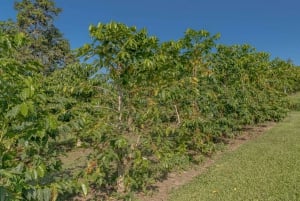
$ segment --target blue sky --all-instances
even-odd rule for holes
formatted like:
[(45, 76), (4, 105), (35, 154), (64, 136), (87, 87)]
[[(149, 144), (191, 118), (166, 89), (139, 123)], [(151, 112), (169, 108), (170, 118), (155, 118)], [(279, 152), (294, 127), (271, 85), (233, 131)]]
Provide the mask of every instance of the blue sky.
[[(91, 42), (88, 32), (88, 26), (100, 22), (104, 23), (112, 21), (121, 22), (131, 26), (136, 26), (139, 28), (146, 28), (150, 34), (158, 36), (162, 41), (171, 40), (175, 40), (183, 36), (184, 32), (187, 28), (200, 29), (205, 29), (212, 33), (221, 33), (221, 38), (217, 43), (230, 44), (242, 44), (247, 43), (252, 45), (260, 51), (268, 52), (274, 57), (279, 57), (283, 59), (291, 59), (295, 64), (300, 65), (300, 0), (125, 0), (55, 0), (57, 6), (64, 10), (56, 20), (56, 24), (64, 35), (70, 42), (73, 49), (81, 46), (85, 43)], [(16, 17), (13, 8), (13, 0), (2, 0), (0, 7), (0, 20)]]

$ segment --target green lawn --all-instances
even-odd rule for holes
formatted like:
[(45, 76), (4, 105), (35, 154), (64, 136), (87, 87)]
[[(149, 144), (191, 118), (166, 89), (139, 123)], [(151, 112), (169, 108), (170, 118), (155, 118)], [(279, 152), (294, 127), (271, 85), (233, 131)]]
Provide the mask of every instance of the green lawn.
[(291, 112), (287, 118), (263, 135), (243, 145), (234, 152), (228, 152), (205, 173), (198, 177), (191, 183), (182, 187), (171, 194), (169, 201), (251, 201), (300, 201), (300, 112)]

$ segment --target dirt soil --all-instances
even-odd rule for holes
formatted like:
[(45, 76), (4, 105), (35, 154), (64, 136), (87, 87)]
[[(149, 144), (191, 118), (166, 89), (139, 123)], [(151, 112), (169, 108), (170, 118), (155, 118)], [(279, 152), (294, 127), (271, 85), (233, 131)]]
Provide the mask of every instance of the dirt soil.
[(231, 152), (235, 150), (243, 144), (250, 140), (257, 138), (259, 136), (276, 125), (277, 124), (273, 122), (269, 122), (254, 127), (252, 126), (248, 126), (243, 129), (240, 135), (233, 139), (226, 140), (227, 144), (225, 151), (220, 151), (214, 154), (213, 156), (206, 159), (202, 163), (198, 165), (194, 165), (185, 171), (177, 172), (170, 173), (166, 179), (155, 184), (154, 183), (154, 188), (156, 191), (146, 194), (139, 194), (136, 196), (138, 200), (143, 201), (167, 201), (171, 191), (175, 190), (181, 186), (190, 182), (196, 177), (202, 174), (218, 160), (224, 153)]

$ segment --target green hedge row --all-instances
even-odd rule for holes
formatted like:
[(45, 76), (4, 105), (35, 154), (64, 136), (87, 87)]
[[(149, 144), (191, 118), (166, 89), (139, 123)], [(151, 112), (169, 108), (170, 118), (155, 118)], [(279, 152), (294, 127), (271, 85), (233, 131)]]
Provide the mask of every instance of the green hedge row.
[[(220, 142), (235, 135), (245, 126), (267, 121), (278, 121), (287, 115), (289, 104), (285, 96), (300, 90), (300, 71), (293, 64), (279, 59), (271, 60), (269, 54), (257, 51), (249, 45), (236, 45), (232, 46), (218, 45), (214, 42), (220, 37), (203, 30), (187, 30), (182, 38), (177, 41), (159, 42), (158, 38), (148, 35), (146, 31), (114, 22), (90, 27), (90, 33), (95, 42), (83, 46), (77, 53), (83, 59), (81, 63), (68, 66), (47, 76), (40, 75), (38, 68), (40, 65), (32, 61), (19, 61), (14, 57), (26, 42), (24, 35), (9, 35), (0, 33), (0, 53), (1, 111), (0, 120), (2, 127), (0, 141), (0, 199), (5, 200), (65, 200), (75, 195), (88, 198), (103, 199), (113, 196), (126, 200), (130, 192), (144, 190), (176, 168), (194, 162), (200, 162), (201, 156), (212, 154)], [(60, 158), (69, 150), (77, 150), (76, 146), (85, 146), (89, 154), (84, 161), (69, 169), (64, 168)]]

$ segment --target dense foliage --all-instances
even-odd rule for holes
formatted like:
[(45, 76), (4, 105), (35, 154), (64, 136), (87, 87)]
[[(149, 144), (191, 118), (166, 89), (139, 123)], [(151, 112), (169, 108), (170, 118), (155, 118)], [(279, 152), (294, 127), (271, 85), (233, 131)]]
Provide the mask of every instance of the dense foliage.
[[(33, 56), (20, 59), (20, 52), (34, 41), (27, 33), (6, 29), (15, 23), (2, 23), (0, 34), (0, 124), (0, 200), (65, 200), (76, 195), (99, 199), (114, 195), (124, 200), (131, 191), (146, 190), (152, 183), (180, 165), (200, 161), (199, 156), (213, 153), (217, 144), (226, 138), (233, 137), (243, 126), (266, 121), (280, 121), (288, 110), (288, 103), (285, 98), (286, 95), (300, 90), (300, 70), (291, 63), (279, 59), (271, 60), (267, 53), (257, 51), (249, 45), (240, 45), (228, 46), (215, 44), (220, 35), (212, 35), (203, 29), (199, 31), (188, 29), (183, 37), (177, 41), (159, 42), (158, 38), (149, 35), (145, 29), (139, 30), (120, 23), (111, 22), (107, 24), (90, 25), (90, 34), (94, 40), (92, 44), (87, 44), (78, 50), (78, 56), (90, 61), (66, 65), (45, 77), (43, 69), (50, 67)], [(61, 160), (66, 152), (79, 148), (90, 150), (84, 164), (70, 169), (63, 168)], [(23, 4), (16, 4), (21, 11), (30, 1), (25, 0)], [(53, 49), (42, 53), (50, 57)], [(35, 1), (41, 4), (45, 1)], [(59, 10), (53, 10), (54, 14)]]
[(23, 0), (21, 1), (15, 1), (15, 8), (17, 12), (17, 18), (16, 25), (17, 31), (26, 34), (27, 37), (30, 38), (27, 45), (23, 47), (22, 52), (24, 53), (29, 53), (26, 56), (38, 61), (43, 64), (43, 69), (41, 69), (43, 72), (48, 74), (57, 68), (61, 68), (68, 64), (73, 62), (74, 58), (70, 51), (70, 46), (68, 41), (64, 38), (62, 33), (59, 30), (54, 24), (54, 21), (61, 11), (61, 9), (56, 7), (54, 0)]
[(57, 180), (49, 177), (60, 169), (61, 164), (57, 157), (57, 152), (49, 145), (49, 141), (55, 138), (56, 129), (56, 120), (52, 114), (44, 108), (48, 103), (42, 85), (43, 76), (37, 73), (41, 67), (38, 62), (29, 61), (25, 63), (19, 61), (14, 58), (15, 53), (27, 42), (22, 33), (16, 35), (10, 36), (0, 33), (1, 76), (0, 80), (1, 86), (1, 108), (0, 157), (0, 184), (1, 200), (19, 200), (27, 199), (30, 200), (48, 200), (57, 197), (60, 187), (65, 188), (65, 183)]

